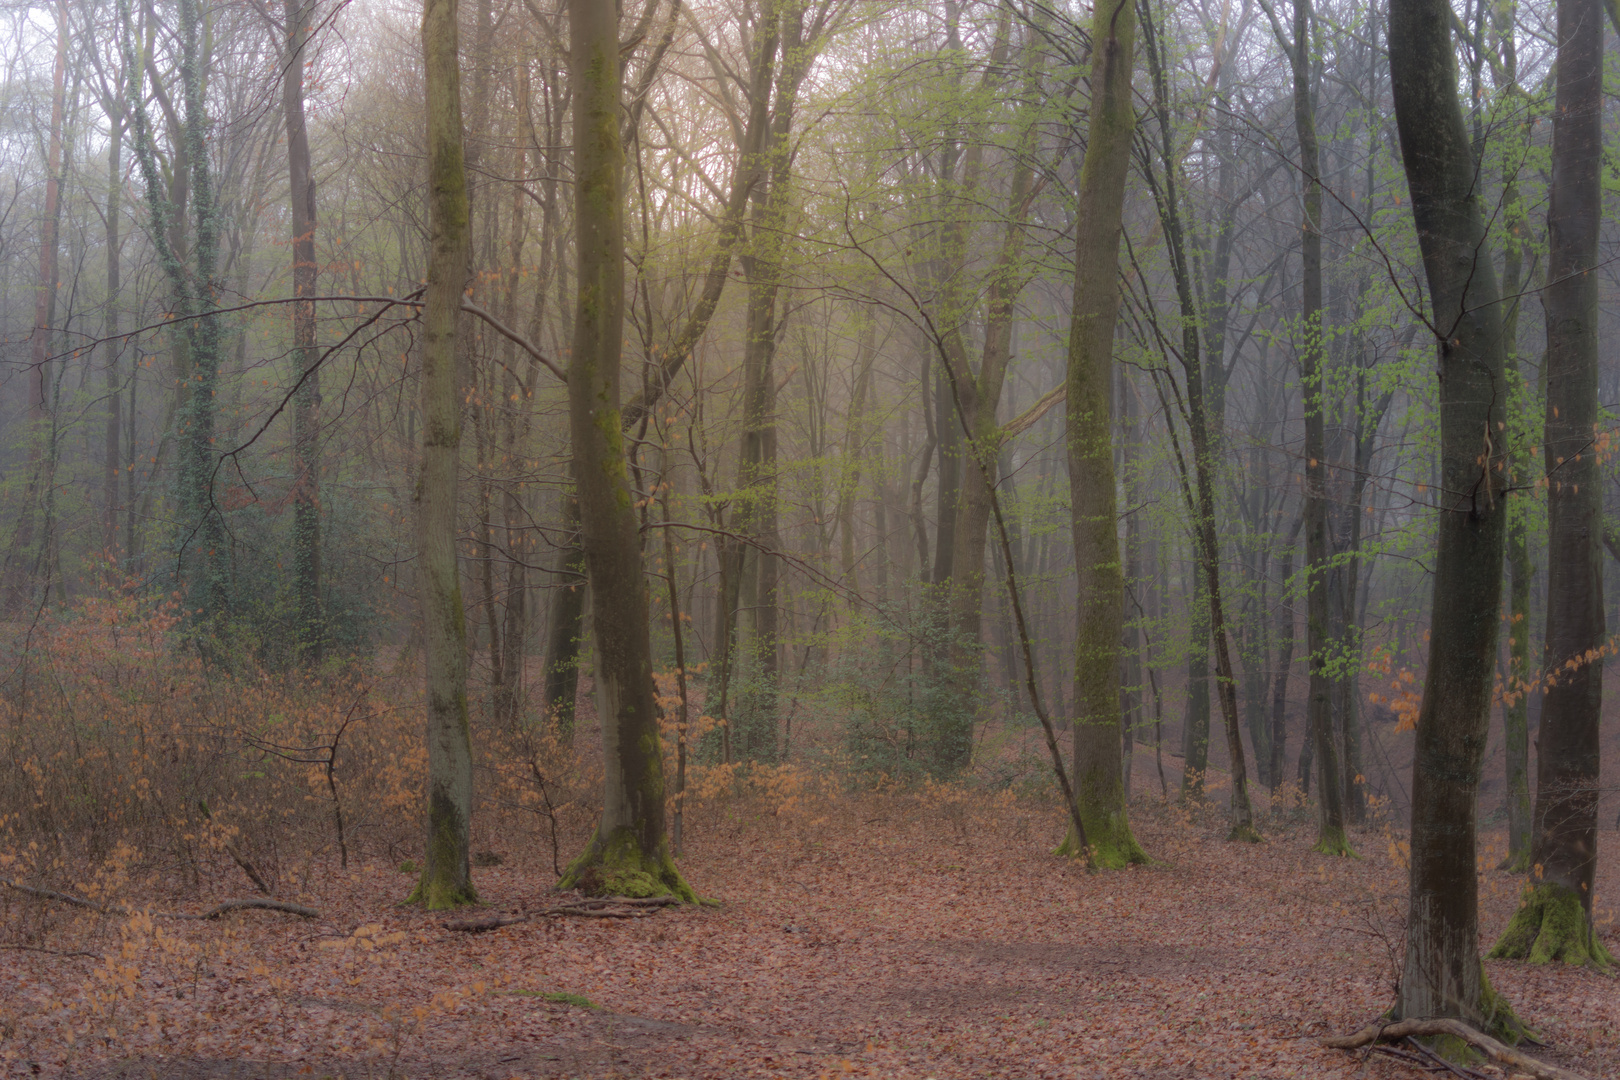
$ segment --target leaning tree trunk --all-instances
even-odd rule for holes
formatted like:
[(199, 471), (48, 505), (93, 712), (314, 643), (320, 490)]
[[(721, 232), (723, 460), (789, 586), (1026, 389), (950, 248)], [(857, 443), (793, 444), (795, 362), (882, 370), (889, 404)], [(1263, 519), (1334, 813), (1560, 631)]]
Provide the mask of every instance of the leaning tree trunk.
[[(1131, 88), (1136, 29), (1135, 6), (1130, 0), (1097, 3), (1093, 18), (1092, 89), (1087, 148), (1080, 172), (1077, 207), (1079, 223), (1066, 382), (1067, 437), (1071, 494), (1071, 518), (1079, 603), (1075, 659), (1074, 747), (1078, 810), (1095, 866), (1116, 867), (1148, 861), (1129, 829), (1122, 776), (1122, 731), (1119, 664), (1124, 608), (1124, 582), (1120, 560), (1110, 406), (1114, 379), (1113, 343), (1119, 303), (1118, 266), (1122, 213), (1135, 124)], [(1072, 828), (1060, 851), (1077, 852), (1079, 838)]]
[(696, 898), (677, 870), (665, 833), (665, 794), (659, 721), (653, 683), (647, 590), (643, 577), (636, 505), (631, 490), (620, 412), (620, 377), (624, 297), (623, 151), (621, 141), (618, 18), (614, 7), (594, 0), (570, 0), (570, 60), (572, 77), (578, 274), (572, 354), (568, 377), (573, 466), (594, 621), (597, 701), (604, 749), (603, 818), (585, 850), (566, 870), (560, 885), (598, 894), (645, 896), (673, 894), (691, 902)]
[(463, 148), (457, 46), (457, 0), (425, 0), (422, 20), (429, 175), (430, 247), (422, 323), (420, 391), (423, 436), (417, 492), (420, 600), (425, 647), (428, 761), (428, 816), (424, 865), (421, 880), (410, 898), (435, 911), (476, 901), (469, 865), (472, 770), (467, 692), (468, 665), (466, 631), (457, 557), (457, 488), (461, 434), (461, 403), (457, 359), (458, 323), (470, 252), (469, 209)]
[(313, 0), (283, 0), (287, 39), (283, 70), (283, 110), (285, 115), (292, 226), (293, 292), (297, 300), (293, 306), (293, 356), (299, 381), (294, 392), (293, 531), (293, 563), (297, 609), (296, 635), (300, 660), (311, 664), (319, 662), (326, 637), (321, 582), (318, 424), (320, 400), (314, 300), (301, 299), (315, 295), (318, 271), (315, 248), (316, 202), (304, 108), (304, 58), (314, 11)]
[(1612, 960), (1592, 925), (1600, 772), (1600, 732), (1604, 648), (1602, 474), (1594, 445), (1599, 423), (1598, 261), (1602, 216), (1603, 7), (1600, 0), (1559, 0), (1552, 180), (1549, 203), (1545, 441), (1548, 512), (1548, 596), (1543, 668), (1544, 678), (1531, 858), (1537, 876), (1492, 956), (1606, 966)]
[(1501, 1027), (1510, 1015), (1490, 991), (1479, 960), (1476, 846), (1476, 800), (1488, 725), (1500, 608), (1506, 512), (1500, 431), (1506, 404), (1501, 389), (1505, 363), (1495, 266), (1484, 256), (1485, 228), (1479, 204), (1472, 150), (1458, 98), (1456, 64), (1451, 39), (1452, 10), (1446, 0), (1403, 0), (1389, 8), (1390, 69), (1397, 128), (1427, 280), (1439, 370), (1441, 479), (1437, 488), (1438, 532), (1429, 656), (1415, 742), (1406, 952), (1396, 1011), (1403, 1018), (1455, 1017), (1486, 1027)]

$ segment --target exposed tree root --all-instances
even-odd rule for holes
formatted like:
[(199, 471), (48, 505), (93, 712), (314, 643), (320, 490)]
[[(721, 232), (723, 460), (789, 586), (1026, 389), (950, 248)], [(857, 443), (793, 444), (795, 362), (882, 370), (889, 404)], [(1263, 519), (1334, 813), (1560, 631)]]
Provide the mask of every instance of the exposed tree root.
[(1487, 956), (1493, 959), (1523, 960), (1539, 964), (1558, 962), (1607, 970), (1616, 962), (1596, 934), (1577, 894), (1569, 889), (1550, 882), (1543, 882), (1526, 890), (1516, 912), (1503, 935)]
[(1376, 1023), (1351, 1035), (1323, 1039), (1323, 1045), (1337, 1049), (1352, 1049), (1411, 1038), (1447, 1036), (1460, 1040), (1495, 1062), (1540, 1080), (1586, 1080), (1581, 1075), (1537, 1060), (1473, 1028), (1459, 1020), (1443, 1018)]
[(481, 917), (444, 922), (445, 929), (458, 932), (479, 933), (527, 922), (537, 918), (570, 916), (605, 918), (641, 918), (655, 913), (657, 909), (682, 903), (678, 897), (667, 895), (647, 898), (611, 897), (582, 899), (538, 911), (511, 915), (495, 914)]
[[(286, 912), (308, 918), (319, 918), (319, 910), (295, 904), (266, 898), (245, 898), (225, 901), (202, 913), (148, 912), (154, 918), (190, 920), (211, 920), (230, 911), (245, 909), (262, 909)], [(114, 905), (103, 905), (70, 894), (27, 886), (7, 879), (0, 879), (0, 885), (34, 897), (75, 906), (107, 915), (128, 916), (134, 914), (130, 909)]]

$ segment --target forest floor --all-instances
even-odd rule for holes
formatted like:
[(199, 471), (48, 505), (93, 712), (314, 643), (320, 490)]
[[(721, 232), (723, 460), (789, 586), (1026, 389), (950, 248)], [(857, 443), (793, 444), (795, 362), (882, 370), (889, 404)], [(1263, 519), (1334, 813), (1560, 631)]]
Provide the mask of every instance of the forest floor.
[[(1313, 855), (1308, 821), (1269, 819), (1265, 845), (1226, 844), (1222, 815), (1139, 805), (1134, 826), (1154, 865), (1098, 875), (1049, 855), (1063, 820), (1053, 804), (926, 794), (844, 797), (816, 810), (773, 816), (734, 806), (692, 819), (681, 866), (698, 891), (721, 906), (664, 910), (640, 919), (542, 918), (477, 935), (446, 930), (445, 916), (397, 906), (412, 882), (394, 866), (314, 867), (297, 899), (321, 908), (319, 920), (252, 910), (207, 923), (108, 917), (12, 895), (0, 896), (0, 941), (25, 943), (0, 954), (0, 1074), (174, 1080), (587, 1077), (1406, 1077), (1420, 1074), (1402, 1061), (1322, 1049), (1320, 1036), (1356, 1030), (1389, 1006), (1405, 907), (1400, 837), (1378, 827), (1358, 834), (1359, 861)], [(1486, 962), (1490, 979), (1548, 1045), (1531, 1051), (1594, 1078), (1620, 1076), (1620, 981), (1593, 973)], [(503, 865), (473, 872), (487, 911), (513, 912), (553, 905), (551, 852), (508, 853)], [(1506, 923), (1518, 890), (1517, 878), (1482, 869), (1483, 950)], [(1616, 952), (1620, 871), (1606, 858), (1599, 890), (1600, 930)], [(190, 892), (183, 900), (150, 893), (153, 908), (201, 911), (209, 899)], [(1502, 838), (1487, 837), (1481, 866), (1493, 865)]]

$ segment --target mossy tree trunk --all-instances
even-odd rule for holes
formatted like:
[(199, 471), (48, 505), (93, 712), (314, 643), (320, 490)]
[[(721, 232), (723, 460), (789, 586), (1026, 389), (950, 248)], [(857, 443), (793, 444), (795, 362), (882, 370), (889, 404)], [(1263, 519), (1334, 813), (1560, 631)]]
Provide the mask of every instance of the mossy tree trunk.
[(1395, 1012), (1402, 1017), (1454, 1017), (1489, 1028), (1501, 1026), (1503, 1011), (1486, 984), (1477, 952), (1476, 801), (1487, 732), (1500, 608), (1506, 511), (1500, 442), (1492, 440), (1505, 416), (1505, 396), (1500, 391), (1505, 367), (1496, 268), (1484, 252), (1485, 230), (1471, 145), (1458, 98), (1458, 77), (1451, 36), (1452, 10), (1446, 0), (1402, 0), (1389, 11), (1390, 70), (1398, 134), (1428, 286), (1440, 386), (1440, 481), (1436, 490), (1438, 530), (1429, 656), (1415, 740), (1406, 954)]
[[(1095, 6), (1092, 26), (1091, 99), (1087, 147), (1079, 178), (1074, 288), (1066, 372), (1066, 434), (1071, 493), (1071, 525), (1077, 577), (1078, 614), (1075, 659), (1073, 725), (1077, 805), (1095, 865), (1114, 868), (1147, 861), (1129, 828), (1123, 783), (1120, 653), (1124, 608), (1124, 584), (1119, 543), (1111, 411), (1114, 374), (1113, 344), (1119, 303), (1118, 262), (1125, 191), (1136, 124), (1131, 88), (1137, 16), (1132, 0), (1108, 0)], [(1073, 825), (1059, 852), (1078, 853), (1079, 838)]]
[(1556, 83), (1548, 254), (1545, 443), (1548, 514), (1548, 597), (1543, 666), (1544, 691), (1538, 742), (1538, 770), (1531, 857), (1536, 879), (1493, 956), (1607, 966), (1611, 959), (1593, 931), (1591, 916), (1596, 870), (1604, 632), (1602, 542), (1602, 474), (1594, 444), (1599, 422), (1598, 262), (1602, 215), (1603, 6), (1600, 0), (1558, 0)]
[(470, 223), (463, 144), (457, 45), (457, 0), (425, 0), (421, 27), (424, 62), (430, 222), (430, 246), (422, 322), (420, 393), (423, 439), (416, 496), (418, 517), (418, 568), (426, 679), (428, 766), (427, 830), (422, 878), (410, 899), (438, 911), (475, 901), (469, 863), (472, 768), (467, 691), (468, 667), (466, 627), (457, 556), (457, 503), (462, 397), (458, 378), (457, 347), (461, 304), (470, 253)]
[(675, 867), (665, 832), (665, 791), (660, 733), (652, 670), (647, 587), (643, 575), (637, 514), (631, 490), (620, 409), (620, 378), (624, 298), (624, 158), (620, 129), (621, 81), (617, 13), (613, 6), (593, 0), (569, 0), (575, 167), (577, 287), (568, 394), (573, 465), (594, 623), (597, 702), (604, 748), (603, 818), (585, 850), (565, 871), (561, 884), (594, 893), (642, 896), (673, 894), (690, 901), (696, 898)]
[[(1506, 792), (1509, 845), (1500, 868), (1521, 872), (1529, 867), (1532, 811), (1529, 784), (1528, 727), (1531, 585), (1535, 572), (1528, 541), (1529, 506), (1525, 494), (1516, 494), (1509, 502), (1506, 546), (1509, 571), (1508, 669), (1502, 704)], [(1519, 165), (1512, 153), (1504, 163), (1502, 200), (1504, 223), (1502, 294), (1504, 298), (1503, 324), (1511, 418), (1528, 417), (1534, 402), (1533, 392), (1523, 377), (1518, 348), (1518, 326), (1524, 265), (1524, 208), (1517, 184)], [(1510, 0), (1494, 8), (1493, 19), (1503, 76), (1510, 92), (1518, 97), (1516, 39), (1516, 4)], [(1508, 469), (1511, 485), (1518, 490), (1527, 487), (1530, 472), (1520, 433), (1512, 431), (1514, 420), (1510, 419)], [(1523, 147), (1532, 136), (1533, 113), (1526, 108), (1517, 136)]]

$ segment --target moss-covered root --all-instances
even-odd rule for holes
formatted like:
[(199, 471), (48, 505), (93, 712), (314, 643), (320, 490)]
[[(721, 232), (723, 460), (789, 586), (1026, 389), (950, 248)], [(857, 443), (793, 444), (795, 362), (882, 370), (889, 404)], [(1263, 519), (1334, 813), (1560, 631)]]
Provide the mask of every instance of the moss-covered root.
[(599, 830), (583, 853), (567, 867), (559, 883), (558, 888), (578, 888), (587, 895), (644, 898), (669, 895), (688, 903), (698, 904), (699, 899), (680, 873), (665, 841), (660, 841), (656, 852), (644, 852), (633, 833), (623, 829), (604, 842)]
[(423, 875), (409, 896), (402, 903), (407, 906), (423, 903), (426, 911), (441, 911), (478, 903), (479, 899), (471, 883), (460, 888), (448, 875), (435, 875), (431, 880), (425, 870)]
[(1518, 909), (1501, 938), (1488, 955), (1492, 959), (1526, 960), (1537, 964), (1556, 962), (1607, 969), (1615, 963), (1614, 958), (1598, 938), (1576, 892), (1556, 883), (1542, 882), (1526, 889)]
[(1227, 838), (1229, 842), (1264, 843), (1264, 838), (1252, 824), (1235, 824), (1229, 833)]
[(1355, 852), (1343, 828), (1331, 828), (1323, 831), (1311, 850), (1326, 855), (1359, 859), (1359, 855)]
[[(1087, 838), (1090, 842), (1090, 859), (1093, 869), (1122, 869), (1130, 865), (1146, 865), (1152, 860), (1136, 842), (1123, 811), (1086, 818)], [(1054, 855), (1082, 859), (1088, 854), (1081, 849), (1072, 821), (1064, 840), (1053, 850)]]

